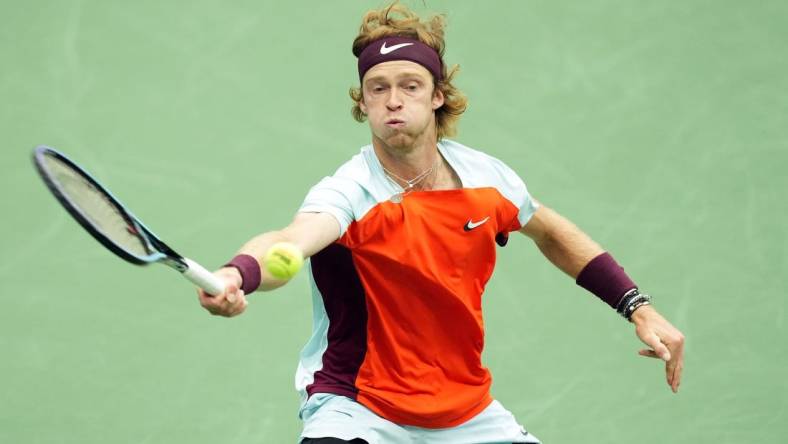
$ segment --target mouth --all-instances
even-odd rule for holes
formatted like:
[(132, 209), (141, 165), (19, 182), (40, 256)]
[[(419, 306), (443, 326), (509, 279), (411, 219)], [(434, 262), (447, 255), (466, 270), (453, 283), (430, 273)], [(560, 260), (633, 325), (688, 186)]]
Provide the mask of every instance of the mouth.
[(401, 128), (405, 126), (405, 122), (403, 120), (397, 119), (390, 119), (385, 122), (385, 125), (391, 128)]

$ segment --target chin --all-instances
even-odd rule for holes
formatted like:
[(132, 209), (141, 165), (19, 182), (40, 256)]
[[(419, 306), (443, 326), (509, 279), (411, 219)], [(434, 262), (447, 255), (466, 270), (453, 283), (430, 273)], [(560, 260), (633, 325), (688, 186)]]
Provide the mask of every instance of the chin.
[(393, 130), (386, 128), (379, 133), (373, 132), (374, 137), (379, 140), (387, 146), (398, 149), (411, 147), (416, 142), (416, 137), (402, 130)]
[(407, 134), (403, 133), (398, 133), (385, 138), (384, 140), (387, 145), (394, 148), (408, 148), (412, 146), (415, 141), (415, 138)]

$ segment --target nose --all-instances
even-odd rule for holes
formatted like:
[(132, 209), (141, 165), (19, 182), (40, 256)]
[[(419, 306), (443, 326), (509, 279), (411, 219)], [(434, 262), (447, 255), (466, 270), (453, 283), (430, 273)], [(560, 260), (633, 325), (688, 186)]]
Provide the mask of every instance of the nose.
[(399, 96), (397, 88), (391, 88), (388, 96), (386, 102), (386, 106), (389, 110), (394, 111), (399, 110), (402, 106), (402, 101)]

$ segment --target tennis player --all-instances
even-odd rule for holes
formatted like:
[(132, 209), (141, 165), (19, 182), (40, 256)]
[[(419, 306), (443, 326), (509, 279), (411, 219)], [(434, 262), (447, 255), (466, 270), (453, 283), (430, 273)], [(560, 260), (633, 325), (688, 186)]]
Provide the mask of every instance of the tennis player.
[(352, 48), (358, 59), (359, 88), (351, 89), (356, 121), (368, 121), (373, 141), (331, 175), (311, 188), (293, 222), (283, 230), (265, 233), (250, 240), (226, 266), (216, 272), (229, 286), (218, 298), (199, 293), (201, 303), (211, 314), (237, 316), (247, 307), (246, 295), (256, 290), (271, 290), (285, 284), (262, 271), (260, 261), (273, 242), (295, 243), (310, 259), (309, 272), (313, 296), (314, 320), (312, 336), (301, 353), (295, 383), (303, 398), (300, 414), (304, 424), (300, 439), (301, 443), (539, 443), (490, 393), (491, 375), (481, 362), (484, 339), (481, 297), (495, 264), (497, 246), (504, 246), (513, 231), (530, 237), (546, 258), (635, 325), (636, 334), (648, 347), (639, 354), (665, 360), (668, 385), (675, 391), (679, 388), (683, 363), (683, 336), (649, 304), (649, 297), (642, 293), (611, 256), (567, 219), (533, 199), (521, 178), (502, 161), (449, 139), (466, 105), (466, 98), (451, 84), (458, 67), (448, 69), (444, 61), (444, 20), (439, 16), (422, 20), (404, 6), (398, 4), (366, 13)]

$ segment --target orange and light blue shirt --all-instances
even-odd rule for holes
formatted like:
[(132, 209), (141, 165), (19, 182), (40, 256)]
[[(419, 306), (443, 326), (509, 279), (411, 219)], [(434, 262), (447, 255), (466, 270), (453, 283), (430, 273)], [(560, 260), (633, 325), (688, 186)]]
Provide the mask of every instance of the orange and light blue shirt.
[(311, 189), (299, 211), (332, 213), (341, 225), (340, 239), (310, 258), (310, 280), (313, 298), (313, 334), (302, 351), (295, 384), (304, 398), (315, 393), (332, 393), (352, 398), (377, 414), (396, 423), (431, 428), (453, 427), (467, 421), (490, 404), (491, 372), (481, 364), (484, 336), (481, 296), (496, 264), (496, 244), (505, 245), (509, 233), (523, 227), (538, 208), (520, 177), (501, 161), (455, 142), (442, 139), (437, 148), (462, 181), (461, 189), (410, 192), (400, 201), (391, 197), (402, 191), (387, 178), (371, 144)]

